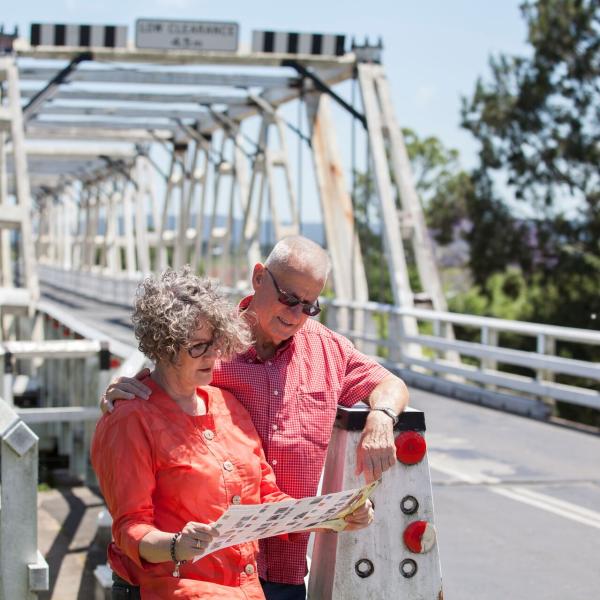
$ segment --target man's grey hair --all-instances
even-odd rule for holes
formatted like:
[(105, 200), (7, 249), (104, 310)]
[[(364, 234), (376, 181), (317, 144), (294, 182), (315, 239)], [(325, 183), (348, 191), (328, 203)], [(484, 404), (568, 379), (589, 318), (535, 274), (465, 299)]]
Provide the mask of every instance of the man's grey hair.
[(139, 343), (139, 350), (152, 361), (158, 362), (167, 360), (175, 364), (180, 350), (188, 348), (191, 338), (202, 321), (209, 323), (213, 328), (214, 343), (225, 358), (246, 350), (251, 343), (251, 334), (245, 321), (239, 314), (236, 308), (227, 300), (214, 281), (194, 275), (188, 265), (176, 270), (168, 269), (159, 276), (148, 276), (141, 282), (136, 291), (132, 318), (135, 336)]
[(320, 245), (305, 237), (301, 236), (289, 236), (279, 241), (274, 247), (265, 261), (265, 266), (268, 268), (279, 267), (284, 268), (292, 268), (310, 273), (318, 279), (326, 281), (331, 269), (331, 261), (328, 254)]

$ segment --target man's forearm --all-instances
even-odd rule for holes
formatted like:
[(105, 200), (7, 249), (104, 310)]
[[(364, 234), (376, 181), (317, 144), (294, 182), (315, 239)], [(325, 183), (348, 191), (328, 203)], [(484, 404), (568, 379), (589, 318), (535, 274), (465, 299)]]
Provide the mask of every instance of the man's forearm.
[(367, 402), (371, 409), (378, 408), (390, 408), (397, 416), (405, 409), (408, 404), (409, 393), (407, 388), (403, 381), (394, 375), (390, 374), (378, 384), (367, 399)]
[(408, 404), (408, 391), (403, 381), (394, 375), (390, 374), (379, 383), (366, 400), (372, 410), (366, 420), (360, 442), (357, 447), (357, 458), (356, 475), (364, 471), (366, 481), (369, 482), (380, 477), (384, 472), (395, 464), (396, 460), (393, 429), (393, 425), (397, 422), (397, 417)]

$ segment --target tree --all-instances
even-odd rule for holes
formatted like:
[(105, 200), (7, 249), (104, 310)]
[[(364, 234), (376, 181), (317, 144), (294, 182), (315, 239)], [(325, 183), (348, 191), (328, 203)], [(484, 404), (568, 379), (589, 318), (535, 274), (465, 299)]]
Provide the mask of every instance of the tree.
[[(528, 40), (532, 51), (530, 57), (501, 55), (490, 59), (491, 80), (478, 79), (471, 99), (463, 99), (462, 124), (480, 142), (479, 166), (474, 175), (474, 195), (470, 198), (468, 214), (474, 223), (471, 241), (472, 270), (479, 284), (494, 272), (502, 271), (512, 264), (518, 264), (529, 283), (540, 287), (542, 300), (532, 316), (536, 320), (598, 329), (597, 315), (600, 301), (600, 177), (598, 169), (600, 162), (600, 5), (597, 0), (540, 0), (524, 3), (521, 8), (528, 27)], [(495, 193), (493, 183), (504, 176), (509, 194), (529, 209), (532, 219), (517, 221)], [(489, 246), (494, 226), (480, 227), (497, 221), (496, 235), (501, 238), (510, 232), (510, 243), (495, 260), (476, 251)], [(521, 242), (512, 234), (520, 227)]]

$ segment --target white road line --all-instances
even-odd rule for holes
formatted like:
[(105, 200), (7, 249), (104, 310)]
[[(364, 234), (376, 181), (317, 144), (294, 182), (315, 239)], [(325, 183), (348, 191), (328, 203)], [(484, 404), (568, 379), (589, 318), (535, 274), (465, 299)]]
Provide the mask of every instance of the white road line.
[[(492, 492), (549, 512), (588, 526), (600, 529), (600, 513), (596, 513), (596, 518), (591, 518), (580, 515), (576, 512), (571, 512), (562, 508), (557, 507), (554, 503), (554, 498), (541, 494), (537, 494), (542, 498), (538, 499), (529, 497), (522, 493), (527, 490), (511, 488), (492, 487), (488, 489)], [(575, 509), (580, 510), (581, 506), (570, 504)]]
[[(511, 499), (546, 511), (585, 525), (600, 529), (600, 513), (563, 500), (558, 499), (548, 495), (533, 491), (527, 488), (514, 486), (506, 487), (492, 485), (487, 489), (491, 492)], [(445, 474), (462, 481), (473, 484), (497, 484), (502, 483), (500, 479), (477, 473), (466, 473), (450, 463), (442, 457), (435, 457), (429, 456), (430, 467)]]

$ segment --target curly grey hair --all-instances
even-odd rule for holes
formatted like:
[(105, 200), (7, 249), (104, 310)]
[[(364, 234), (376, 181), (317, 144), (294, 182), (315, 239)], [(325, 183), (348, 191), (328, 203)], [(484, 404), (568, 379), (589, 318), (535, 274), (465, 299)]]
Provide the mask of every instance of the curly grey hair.
[(249, 328), (234, 306), (225, 297), (216, 283), (206, 278), (199, 277), (193, 274), (188, 265), (176, 270), (168, 269), (159, 276), (148, 276), (141, 282), (136, 291), (132, 318), (135, 336), (139, 343), (139, 350), (147, 357), (155, 362), (167, 360), (175, 364), (179, 350), (189, 347), (190, 338), (202, 320), (206, 320), (214, 329), (215, 347), (219, 348), (224, 358), (228, 358), (235, 354), (246, 350), (251, 343), (251, 336)]

